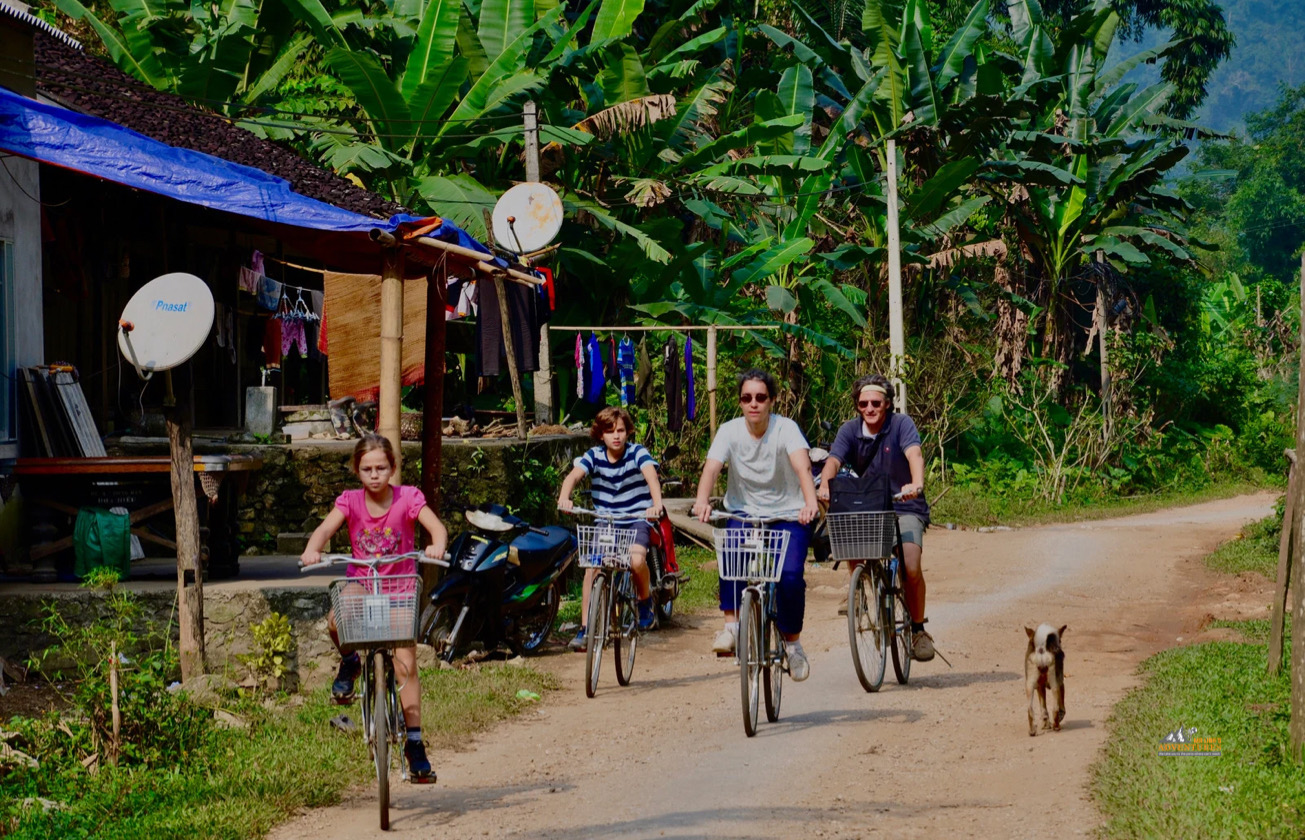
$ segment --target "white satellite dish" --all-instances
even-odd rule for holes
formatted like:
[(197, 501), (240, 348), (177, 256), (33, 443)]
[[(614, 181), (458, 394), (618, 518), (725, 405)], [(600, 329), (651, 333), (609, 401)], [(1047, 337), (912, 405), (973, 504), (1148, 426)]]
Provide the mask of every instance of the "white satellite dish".
[(136, 292), (125, 307), (119, 323), (118, 345), (121, 352), (133, 365), (142, 378), (148, 378), (153, 372), (174, 368), (191, 358), (208, 338), (214, 319), (215, 307), (211, 291), (202, 279), (187, 273), (170, 273), (152, 280)]
[(492, 215), (493, 234), (500, 247), (517, 254), (529, 253), (542, 249), (552, 242), (560, 230), (563, 218), (563, 207), (560, 198), (554, 190), (545, 184), (536, 182), (518, 184), (504, 193), (497, 202)]

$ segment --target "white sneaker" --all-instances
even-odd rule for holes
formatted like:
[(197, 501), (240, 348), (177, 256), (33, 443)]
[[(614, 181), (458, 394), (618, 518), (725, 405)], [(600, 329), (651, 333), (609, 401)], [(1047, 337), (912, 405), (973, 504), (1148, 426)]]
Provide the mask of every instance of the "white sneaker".
[(799, 642), (788, 646), (787, 658), (790, 675), (794, 682), (800, 682), (806, 680), (809, 675), (809, 663)]
[(734, 631), (728, 627), (721, 630), (716, 636), (713, 645), (713, 651), (719, 654), (732, 654), (736, 646), (736, 640)]

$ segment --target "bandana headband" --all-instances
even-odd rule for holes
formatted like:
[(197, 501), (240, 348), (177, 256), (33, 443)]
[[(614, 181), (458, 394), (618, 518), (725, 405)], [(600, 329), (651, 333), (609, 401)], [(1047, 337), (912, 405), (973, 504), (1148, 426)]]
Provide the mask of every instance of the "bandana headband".
[(877, 392), (887, 397), (887, 390), (881, 385), (872, 383), (866, 385), (861, 388), (859, 393), (863, 394), (867, 391)]

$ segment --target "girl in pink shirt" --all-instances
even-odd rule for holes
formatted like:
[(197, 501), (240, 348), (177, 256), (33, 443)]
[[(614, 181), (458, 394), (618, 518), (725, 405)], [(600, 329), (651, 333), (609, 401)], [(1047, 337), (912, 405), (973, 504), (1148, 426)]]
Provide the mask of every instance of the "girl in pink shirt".
[[(321, 550), (340, 527), (347, 524), (354, 558), (361, 559), (389, 556), (414, 551), (416, 522), (421, 524), (431, 542), (424, 551), (429, 558), (442, 558), (447, 544), (447, 531), (427, 502), (419, 488), (401, 485), (393, 486), (389, 483), (397, 465), (391, 442), (380, 435), (367, 434), (355, 445), (351, 467), (364, 486), (343, 492), (336, 500), (335, 506), (311, 536), (300, 560), (305, 567), (321, 563)], [(415, 647), (402, 647), (392, 650), (408, 734), (405, 752), (413, 782), (435, 782), (420, 734), (420, 691)], [(355, 682), (361, 670), (361, 661), (356, 651), (343, 657), (332, 690), (338, 704), (353, 702)], [(375, 567), (381, 576), (416, 574), (416, 561), (409, 559)], [(372, 574), (366, 567), (348, 566), (347, 577), (358, 577)], [(334, 643), (340, 647), (333, 614), (328, 617), (328, 629)]]

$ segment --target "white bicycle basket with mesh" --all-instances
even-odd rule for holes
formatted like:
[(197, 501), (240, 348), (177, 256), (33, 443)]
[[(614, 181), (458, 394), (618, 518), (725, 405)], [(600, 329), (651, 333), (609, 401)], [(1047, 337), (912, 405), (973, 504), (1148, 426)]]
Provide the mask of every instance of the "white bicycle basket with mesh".
[(593, 525), (577, 525), (578, 557), (577, 562), (579, 566), (585, 568), (608, 566), (628, 568), (630, 564), (630, 547), (636, 537), (637, 529), (633, 527), (622, 527), (610, 522), (601, 522)]
[(890, 511), (866, 512), (829, 513), (826, 518), (832, 558), (839, 561), (883, 559), (891, 556), (896, 544), (896, 514)]
[(719, 578), (723, 580), (769, 582), (778, 581), (782, 571), (783, 561), (791, 535), (788, 530), (770, 530), (752, 527), (730, 529), (713, 528), (713, 537), (718, 563)]
[(341, 648), (344, 652), (364, 648), (414, 645), (418, 629), (418, 600), (421, 589), (421, 578), (415, 574), (339, 578), (330, 583), (330, 597)]

